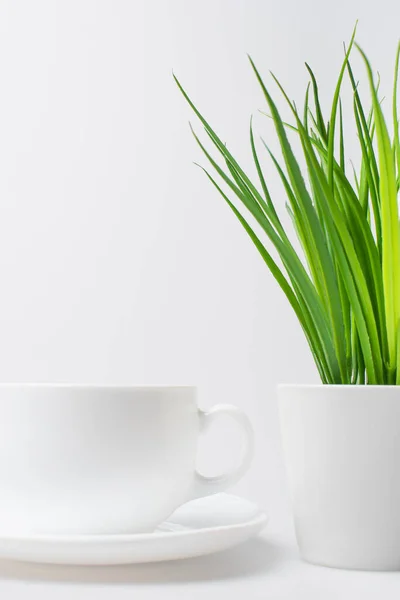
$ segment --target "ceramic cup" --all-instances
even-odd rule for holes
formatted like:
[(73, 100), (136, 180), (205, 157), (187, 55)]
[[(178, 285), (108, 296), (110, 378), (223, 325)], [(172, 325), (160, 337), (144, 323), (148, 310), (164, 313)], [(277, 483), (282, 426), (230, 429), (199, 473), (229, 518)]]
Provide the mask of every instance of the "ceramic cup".
[(316, 564), (349, 569), (384, 570), (400, 570), (400, 386), (347, 385), (286, 386), (278, 387), (281, 428), (289, 483), (293, 504), (296, 533), (301, 554), (305, 560)]
[[(236, 407), (219, 404), (206, 413), (197, 408), (195, 387), (132, 387), (24, 384), (4, 385), (0, 386), (0, 533), (6, 534), (106, 534), (150, 532), (186, 501), (222, 491), (236, 482), (248, 468), (253, 452), (253, 432), (247, 417)], [(233, 471), (217, 477), (205, 477), (196, 470), (196, 456), (199, 434), (219, 417), (232, 417), (243, 428), (244, 440), (242, 459)]]

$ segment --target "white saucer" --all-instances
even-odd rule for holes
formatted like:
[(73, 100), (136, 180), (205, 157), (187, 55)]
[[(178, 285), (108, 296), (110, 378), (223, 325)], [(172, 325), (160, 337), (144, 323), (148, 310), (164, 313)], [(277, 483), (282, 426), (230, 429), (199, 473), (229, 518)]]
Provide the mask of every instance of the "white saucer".
[(110, 565), (151, 562), (188, 558), (208, 554), (226, 549), (236, 545), (259, 533), (267, 524), (267, 516), (253, 503), (235, 496), (226, 494), (219, 494), (191, 502), (181, 507), (153, 533), (139, 534), (59, 536), (38, 535), (26, 536), (0, 536), (0, 558), (39, 563), (77, 565)]

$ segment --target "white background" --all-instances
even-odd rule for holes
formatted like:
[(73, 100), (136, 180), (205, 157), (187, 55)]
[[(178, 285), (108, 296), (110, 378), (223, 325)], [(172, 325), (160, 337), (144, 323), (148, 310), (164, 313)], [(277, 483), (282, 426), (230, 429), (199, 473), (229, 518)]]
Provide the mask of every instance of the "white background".
[[(356, 575), (300, 566), (294, 549), (280, 446), (274, 388), (277, 382), (316, 382), (317, 376), (301, 331), (284, 298), (237, 221), (192, 161), (201, 158), (188, 129), (188, 120), (195, 122), (172, 80), (172, 69), (236, 155), (251, 169), (248, 135), (249, 115), (254, 114), (258, 130), (271, 141), (272, 125), (257, 111), (265, 107), (245, 54), (250, 53), (267, 79), (271, 68), (288, 88), (290, 96), (302, 101), (307, 78), (303, 64), (306, 59), (317, 72), (323, 98), (330, 98), (343, 54), (342, 42), (348, 40), (355, 22), (359, 18), (358, 39), (382, 75), (382, 88), (389, 96), (395, 49), (400, 32), (400, 9), (395, 1), (253, 0), (0, 0), (0, 380), (105, 383), (198, 383), (202, 407), (221, 401), (236, 403), (249, 413), (257, 434), (257, 454), (253, 467), (236, 491), (268, 508), (272, 520), (265, 544), (257, 542), (236, 554), (203, 561), (160, 568), (156, 571), (123, 572), (114, 589), (105, 577), (71, 588), (66, 577), (47, 582), (42, 570), (32, 584), (40, 597), (73, 598), (178, 597), (234, 593), (263, 598), (296, 598), (302, 588), (306, 597), (347, 598), (343, 582), (367, 598), (392, 580), (390, 576)], [(201, 451), (201, 461), (208, 470), (226, 465), (235, 454), (235, 433), (228, 429), (210, 434), (209, 447)], [(12, 569), (2, 569), (4, 597), (29, 597), (26, 575), (22, 584)], [(278, 207), (284, 208), (284, 195), (270, 166), (271, 188)]]

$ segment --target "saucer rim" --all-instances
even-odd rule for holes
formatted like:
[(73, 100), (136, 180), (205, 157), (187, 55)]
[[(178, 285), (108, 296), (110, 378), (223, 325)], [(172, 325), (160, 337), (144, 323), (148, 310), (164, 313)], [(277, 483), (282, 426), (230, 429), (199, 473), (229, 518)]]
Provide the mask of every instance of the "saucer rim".
[[(0, 531), (0, 542), (29, 542), (74, 544), (79, 543), (107, 543), (138, 540), (137, 541), (149, 539), (156, 540), (161, 540), (170, 537), (183, 537), (190, 536), (235, 529), (236, 530), (251, 527), (259, 528), (260, 531), (265, 528), (269, 521), (269, 516), (266, 511), (260, 508), (251, 501), (236, 495), (223, 493), (223, 495), (232, 498), (238, 499), (243, 502), (254, 507), (257, 512), (255, 516), (243, 522), (223, 525), (218, 525), (195, 529), (196, 528), (173, 531), (159, 531), (135, 533), (95, 534), (26, 534), (13, 534), (9, 533), (3, 534)], [(162, 522), (168, 522), (168, 519)]]

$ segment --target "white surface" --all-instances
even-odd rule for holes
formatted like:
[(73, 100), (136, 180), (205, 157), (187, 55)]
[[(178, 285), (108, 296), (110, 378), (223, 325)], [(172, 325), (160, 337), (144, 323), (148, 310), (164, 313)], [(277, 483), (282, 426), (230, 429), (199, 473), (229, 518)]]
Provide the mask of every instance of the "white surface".
[(341, 385), (327, 386), (323, 384), (310, 386), (279, 386), (279, 403), (282, 437), (295, 519), (295, 524), (301, 555), (308, 561), (315, 564), (352, 569), (379, 570), (400, 570), (400, 481), (399, 474), (400, 438), (399, 433), (400, 411), (400, 386), (359, 386)]
[(111, 567), (66, 567), (21, 563), (6, 561), (0, 563), (0, 589), (4, 598), (15, 600), (49, 599), (66, 600), (72, 597), (77, 600), (123, 600), (134, 597), (143, 600), (185, 600), (189, 597), (195, 600), (206, 598), (218, 599), (222, 597), (241, 599), (337, 600), (359, 598), (370, 600), (395, 600), (398, 596), (399, 573), (360, 572), (332, 569), (310, 565), (299, 560), (291, 535), (280, 527), (271, 532), (269, 524), (264, 534), (233, 549), (212, 555), (191, 559), (152, 564)]
[[(200, 159), (186, 122), (193, 118), (172, 82), (171, 68), (243, 163), (251, 165), (248, 137), (249, 114), (255, 113), (257, 129), (271, 142), (272, 125), (256, 112), (265, 106), (245, 56), (250, 52), (263, 74), (273, 69), (301, 104), (307, 78), (303, 63), (306, 59), (318, 74), (323, 101), (330, 98), (342, 56), (342, 40), (348, 40), (355, 20), (360, 18), (358, 38), (382, 76), (381, 92), (389, 98), (395, 48), (399, 34), (399, 6), (397, 0), (219, 0), (2, 0), (0, 7), (0, 277), (0, 360), (2, 381), (76, 381), (94, 383), (199, 383), (201, 408), (223, 401), (237, 404), (248, 412), (256, 428), (257, 450), (252, 469), (235, 491), (267, 508), (272, 521), (265, 537), (222, 555), (168, 565), (90, 571), (63, 571), (1, 565), (0, 596), (12, 600), (82, 600), (235, 598), (314, 599), (394, 598), (398, 596), (399, 575), (340, 572), (301, 564), (295, 551), (279, 437), (275, 389), (276, 382), (316, 382), (317, 376), (298, 323), (264, 265), (233, 216), (191, 161)], [(227, 427), (225, 437), (209, 432), (209, 452), (199, 452), (206, 473), (230, 466), (237, 436)], [(270, 166), (271, 191), (283, 209), (285, 197)], [(356, 59), (358, 75), (364, 71)]]
[(264, 528), (267, 522), (267, 516), (255, 504), (233, 495), (219, 494), (212, 497), (195, 500), (181, 507), (152, 533), (109, 535), (84, 535), (46, 536), (40, 535), (0, 537), (0, 557), (4, 559), (56, 565), (107, 566), (140, 563), (149, 563), (182, 559), (206, 555), (233, 547), (256, 535)]
[[(150, 532), (186, 501), (223, 491), (239, 480), (248, 469), (252, 459), (254, 443), (252, 427), (244, 413), (234, 406), (219, 403), (206, 413), (197, 408), (197, 391), (195, 387), (154, 387), (32, 384), (0, 384), (0, 530), (2, 534), (102, 534)], [(197, 471), (197, 450), (206, 440), (199, 440), (200, 434), (216, 422), (233, 419), (243, 434), (241, 458), (226, 471), (218, 476), (207, 477)]]

